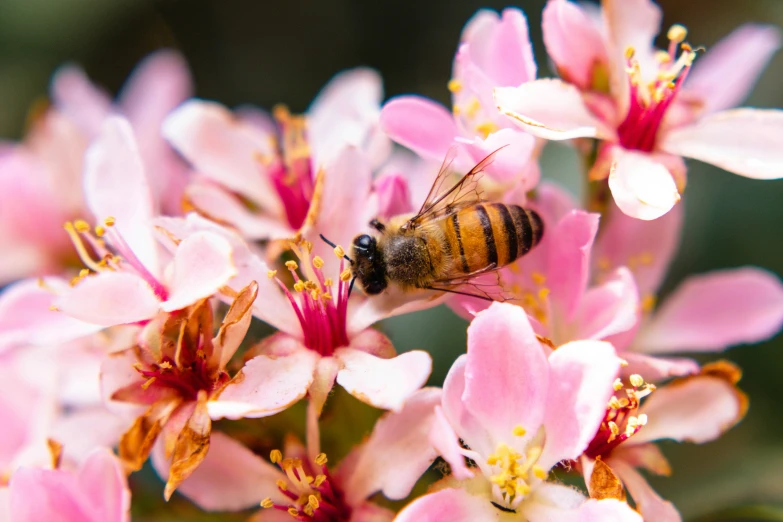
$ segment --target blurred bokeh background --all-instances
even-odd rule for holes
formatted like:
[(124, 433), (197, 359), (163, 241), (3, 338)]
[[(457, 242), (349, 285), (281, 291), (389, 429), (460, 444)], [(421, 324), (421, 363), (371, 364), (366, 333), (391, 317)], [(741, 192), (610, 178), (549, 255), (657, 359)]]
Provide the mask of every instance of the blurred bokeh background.
[[(63, 62), (79, 62), (95, 82), (115, 93), (135, 64), (150, 51), (163, 47), (179, 48), (191, 66), (198, 95), (230, 106), (249, 103), (268, 108), (282, 101), (294, 111), (301, 111), (335, 72), (359, 65), (373, 66), (384, 76), (387, 96), (416, 92), (448, 104), (446, 84), (450, 76), (451, 62), (463, 24), (481, 7), (500, 9), (506, 4), (479, 0), (382, 1), (338, 0), (330, 2), (209, 0), (3, 0), (0, 4), (0, 139), (18, 139), (24, 132), (26, 115), (32, 104), (46, 95), (51, 72)], [(662, 496), (673, 501), (689, 521), (783, 519), (783, 409), (780, 405), (783, 362), (783, 336), (756, 346), (734, 348), (725, 355), (744, 369), (743, 387), (752, 400), (746, 420), (717, 442), (701, 446), (662, 444), (674, 467), (673, 477), (650, 480)], [(687, 275), (726, 267), (757, 265), (783, 275), (783, 181), (765, 182), (746, 179), (691, 161), (685, 199), (687, 219), (681, 249), (665, 286), (664, 295)], [(707, 47), (741, 23), (752, 21), (783, 25), (783, 3), (779, 0), (662, 0), (665, 27), (678, 22), (688, 26), (690, 43)], [(382, 326), (399, 350), (426, 348), (437, 362), (431, 383), (440, 384), (452, 360), (465, 349), (465, 323), (444, 307), (384, 322)], [(775, 57), (746, 104), (763, 107), (783, 107), (783, 55)], [(139, 489), (147, 504), (135, 513), (134, 520), (151, 521), (173, 520), (191, 512), (182, 498), (160, 508), (158, 483)], [(567, 180), (578, 176), (576, 160), (566, 147), (548, 146), (544, 158), (544, 175)], [(542, 44), (539, 23), (543, 0), (537, 0), (518, 5), (528, 13), (541, 75), (550, 75)]]

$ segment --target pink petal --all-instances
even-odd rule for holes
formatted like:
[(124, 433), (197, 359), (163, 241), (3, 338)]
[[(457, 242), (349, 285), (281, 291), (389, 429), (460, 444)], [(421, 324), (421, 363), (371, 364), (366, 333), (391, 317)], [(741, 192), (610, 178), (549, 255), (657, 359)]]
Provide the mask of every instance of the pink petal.
[(129, 522), (130, 494), (125, 476), (119, 461), (107, 450), (98, 450), (89, 457), (76, 474), (60, 470), (48, 470), (32, 468), (21, 468), (13, 474), (9, 485), (11, 500), (11, 512), (13, 521), (31, 521), (56, 520), (66, 522)]
[(127, 120), (114, 116), (106, 119), (97, 138), (86, 152), (83, 183), (87, 203), (101, 226), (106, 218), (113, 217), (116, 222), (113, 229), (120, 234), (133, 253), (153, 275), (158, 275), (157, 246), (152, 235), (151, 220), (153, 216), (152, 197), (147, 178), (132, 130)]
[(500, 183), (513, 183), (518, 181), (531, 159), (535, 144), (535, 139), (532, 135), (512, 129), (502, 129), (491, 134), (485, 139), (478, 138), (470, 142), (462, 143), (476, 164), (492, 153), (503, 147), (495, 156), (493, 162), (487, 169), (487, 173), (496, 181)]
[(630, 507), (627, 503), (613, 499), (605, 499), (601, 500), (589, 499), (580, 508), (578, 514), (578, 522), (602, 522), (610, 520), (621, 522), (643, 522), (642, 516)]
[(777, 179), (783, 176), (783, 154), (780, 137), (783, 132), (783, 111), (772, 109), (735, 109), (712, 114), (691, 125), (674, 129), (666, 133), (661, 144), (662, 149), (670, 153), (700, 160), (717, 166), (731, 172), (755, 179)]
[(370, 502), (365, 502), (355, 507), (348, 522), (392, 522), (395, 518), (395, 513), (387, 509), (374, 504)]
[[(437, 416), (432, 430), (436, 431), (454, 432), (474, 451), (483, 455), (490, 455), (495, 449), (496, 442), (483, 424), (481, 419), (477, 417), (468, 409), (463, 397), (465, 393), (466, 383), (465, 375), (468, 358), (467, 354), (463, 354), (454, 362), (447, 375), (443, 387), (442, 411), (451, 429), (437, 425), (442, 422)], [(445, 447), (444, 457), (451, 455), (453, 459), (454, 448)], [(439, 441), (439, 445), (448, 445), (448, 441)]]
[(429, 442), (428, 435), (436, 405), (440, 403), (442, 391), (438, 388), (425, 388), (413, 394), (399, 412), (389, 412), (378, 420), (369, 438), (363, 445), (361, 453), (343, 486), (346, 493), (346, 500), (349, 505), (356, 505), (376, 492), (381, 491), (388, 499), (397, 500), (407, 497), (418, 480), (436, 458), (437, 454)]
[(407, 178), (402, 174), (389, 173), (391, 174), (383, 175), (376, 179), (373, 185), (373, 190), (378, 199), (378, 213), (380, 218), (385, 219), (395, 216), (413, 211)]
[(106, 271), (87, 277), (69, 291), (55, 300), (55, 306), (64, 313), (82, 321), (104, 326), (132, 323), (152, 318), (158, 313), (160, 304), (158, 298), (144, 279), (132, 273)]
[(700, 369), (699, 363), (692, 359), (654, 356), (626, 351), (621, 353), (622, 358), (629, 363), (628, 367), (624, 368), (623, 374), (628, 375), (636, 373), (645, 377), (648, 381), (656, 382), (668, 379), (672, 377), (680, 377), (693, 374), (698, 373)]
[(665, 522), (680, 522), (682, 519), (672, 503), (661, 498), (650, 486), (644, 477), (630, 466), (622, 462), (612, 460), (611, 465), (613, 470), (620, 478), (628, 490), (645, 520)]
[(497, 511), (486, 498), (471, 495), (462, 489), (453, 489), (449, 488), (422, 496), (415, 500), (398, 513), (395, 522), (467, 522), (488, 521), (497, 519)]
[(701, 443), (713, 440), (737, 423), (744, 413), (747, 399), (729, 382), (719, 377), (708, 375), (699, 375), (683, 378), (657, 389), (642, 403), (639, 413), (648, 415), (648, 422), (631, 440), (636, 444), (663, 439)]
[(334, 356), (342, 363), (342, 368), (338, 373), (336, 381), (359, 400), (378, 408), (400, 411), (406, 400), (425, 384), (432, 370), (432, 360), (427, 352), (416, 350), (404, 353), (391, 359), (383, 359), (355, 349), (342, 348), (335, 351)]
[(453, 119), (452, 114), (440, 105), (428, 99), (416, 96), (401, 96), (390, 99), (382, 108), (380, 118), (381, 126), (391, 139), (404, 146), (409, 148), (424, 158), (440, 161), (444, 158), (448, 149), (459, 132)]
[[(237, 511), (256, 506), (264, 497), (271, 496), (276, 501), (284, 501), (285, 497), (277, 491), (276, 480), (284, 479), (283, 473), (275, 466), (271, 465), (234, 439), (221, 432), (211, 431), (209, 450), (205, 458), (187, 479), (178, 487), (178, 491), (204, 510), (211, 511)], [(168, 470), (168, 464), (164, 459), (162, 445), (158, 445), (152, 455), (157, 470)], [(167, 480), (167, 472), (160, 475), (163, 480)]]
[(194, 167), (197, 171), (233, 191), (248, 197), (258, 204), (269, 214), (282, 215), (282, 205), (277, 192), (274, 188), (262, 162), (261, 157), (272, 157), (277, 153), (271, 148), (270, 137), (253, 126), (239, 120), (226, 108), (216, 103), (197, 100), (190, 100), (171, 113), (163, 123), (162, 131), (164, 136)]
[(536, 79), (536, 65), (529, 36), (527, 21), (523, 12), (515, 8), (505, 8), (499, 18), (493, 12), (492, 23), (485, 23), (471, 31), (466, 30), (463, 34), (463, 42), (467, 43), (470, 57), (476, 66), (485, 73), (490, 81), (497, 86), (515, 86)]
[[(508, 440), (512, 438), (514, 429), (520, 425), (530, 434), (535, 434), (545, 418), (549, 370), (546, 358), (525, 313), (520, 307), (505, 303), (493, 303), (488, 309), (479, 313), (468, 328), (468, 351), (465, 372), (465, 390), (462, 396), (465, 406), (488, 433), (492, 434), (496, 440)], [(479, 452), (471, 441), (468, 445)], [(458, 426), (456, 432), (464, 437)]]
[(680, 240), (684, 210), (682, 205), (677, 205), (664, 215), (652, 221), (644, 221), (628, 216), (613, 204), (604, 222), (600, 235), (597, 240), (593, 257), (598, 268), (602, 272), (610, 271), (622, 266), (627, 266), (633, 273), (640, 296), (656, 295), (677, 250)]
[(685, 85), (685, 91), (697, 95), (704, 104), (703, 110), (708, 113), (735, 107), (744, 100), (781, 44), (780, 32), (778, 27), (754, 24), (746, 24), (739, 27), (715, 44), (708, 48), (708, 52), (696, 60)]
[(591, 341), (574, 341), (561, 346), (549, 357), (550, 375), (544, 424), (546, 440), (542, 456), (538, 461), (543, 469), (548, 470), (561, 460), (577, 458), (592, 440), (606, 413), (606, 405), (613, 392), (612, 384), (618, 375), (620, 368), (620, 361), (611, 345), (605, 342)]
[(657, 445), (652, 443), (634, 444), (635, 440), (631, 438), (631, 442), (618, 446), (612, 451), (610, 463), (620, 459), (636, 468), (642, 468), (647, 470), (654, 474), (667, 476), (671, 474), (671, 469), (669, 464), (665, 457)]
[(494, 92), (495, 101), (500, 112), (510, 118), (514, 123), (535, 136), (551, 140), (564, 140), (582, 137), (595, 138), (610, 138), (612, 134), (597, 117), (593, 115), (585, 104), (579, 91), (575, 86), (555, 79), (543, 79), (525, 83), (517, 87), (497, 87)]
[(681, 199), (672, 175), (664, 165), (655, 161), (647, 154), (615, 148), (615, 156), (608, 182), (615, 202), (622, 212), (634, 218), (645, 220), (653, 220), (665, 214)]
[(542, 26), (544, 41), (549, 56), (554, 61), (561, 76), (567, 81), (576, 85), (583, 90), (588, 90), (593, 81), (597, 66), (608, 63), (606, 46), (598, 27), (577, 3), (565, 0), (549, 0), (542, 14)]
[(579, 492), (572, 488), (564, 485), (548, 483), (544, 483), (534, 490), (530, 498), (523, 504), (522, 508), (525, 518), (530, 522), (642, 522), (641, 516), (623, 502), (612, 499), (599, 500), (585, 499)]
[(310, 403), (307, 405), (316, 408), (316, 413), (320, 416), (323, 407), (334, 385), (335, 380), (339, 371), (339, 361), (333, 357), (322, 357), (318, 362), (314, 374), (313, 382), (309, 388), (309, 393)]
[(627, 268), (622, 267), (601, 284), (588, 290), (581, 301), (577, 317), (578, 333), (573, 336), (578, 339), (591, 339), (600, 340), (616, 334), (628, 331), (636, 325), (638, 318), (639, 296), (633, 276)]
[(577, 310), (587, 285), (590, 269), (590, 255), (594, 239), (597, 233), (600, 215), (579, 210), (573, 210), (558, 222), (548, 241), (549, 266), (547, 266), (547, 285), (551, 290), (551, 299), (560, 312), (570, 321)]
[(671, 294), (651, 320), (642, 330), (635, 344), (637, 350), (649, 353), (668, 353), (680, 351), (719, 351), (733, 345), (755, 343), (769, 338), (777, 333), (783, 325), (783, 286), (775, 275), (757, 268), (747, 267), (720, 271), (690, 277)]
[(177, 249), (171, 267), (172, 271), (169, 284), (169, 298), (161, 304), (161, 309), (168, 312), (183, 309), (199, 300), (213, 295), (233, 277), (238, 273), (233, 264), (231, 246), (228, 241), (218, 235), (207, 232), (199, 232), (182, 241)]
[(474, 476), (465, 463), (465, 459), (459, 442), (459, 438), (450, 425), (441, 407), (436, 407), (430, 432), (428, 436), (430, 443), (449, 465), (451, 475), (457, 480), (464, 480)]
[(7, 287), (0, 296), (0, 352), (8, 347), (21, 344), (42, 345), (57, 344), (90, 334), (100, 330), (100, 326), (75, 319), (66, 314), (50, 309), (57, 297), (57, 292), (71, 290), (66, 282), (55, 278), (48, 278), (40, 280), (24, 280)]
[(313, 380), (318, 356), (309, 350), (300, 350), (284, 357), (274, 358), (262, 355), (254, 358), (245, 363), (239, 377), (235, 377), (224, 389), (217, 400), (208, 402), (208, 410), (211, 418), (218, 419), (223, 417), (235, 420), (241, 418), (257, 418), (272, 415), (284, 410), (304, 397)]
[(111, 108), (111, 100), (105, 92), (95, 87), (80, 67), (66, 66), (57, 70), (52, 81), (51, 94), (54, 102), (58, 110), (66, 114), (68, 118), (77, 123), (82, 131), (89, 137), (93, 137), (98, 133), (104, 118), (109, 115)]

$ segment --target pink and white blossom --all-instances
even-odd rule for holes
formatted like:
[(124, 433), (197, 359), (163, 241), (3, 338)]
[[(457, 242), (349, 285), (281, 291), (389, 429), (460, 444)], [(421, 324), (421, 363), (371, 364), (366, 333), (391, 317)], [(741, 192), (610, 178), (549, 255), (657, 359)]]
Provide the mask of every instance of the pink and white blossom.
[(596, 138), (602, 141), (589, 179), (607, 180), (616, 204), (627, 215), (646, 220), (656, 219), (670, 210), (677, 202), (684, 187), (686, 169), (682, 157), (698, 159), (750, 178), (771, 179), (781, 177), (783, 162), (777, 137), (783, 128), (783, 113), (775, 109), (729, 109), (744, 98), (758, 75), (780, 45), (779, 30), (765, 26), (743, 26), (709, 51), (701, 64), (694, 49), (684, 41), (688, 31), (677, 24), (668, 31), (669, 49), (660, 52), (651, 45), (660, 27), (661, 11), (649, 0), (603, 1), (600, 23), (576, 4), (566, 0), (550, 0), (543, 14), (546, 47), (564, 79), (543, 79), (509, 87), (499, 85), (494, 92), (499, 111), (526, 131), (549, 140)]

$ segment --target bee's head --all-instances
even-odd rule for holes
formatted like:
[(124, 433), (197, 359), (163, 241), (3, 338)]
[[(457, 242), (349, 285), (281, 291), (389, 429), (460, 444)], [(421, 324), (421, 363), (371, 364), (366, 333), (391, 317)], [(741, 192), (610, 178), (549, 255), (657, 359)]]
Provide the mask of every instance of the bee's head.
[(387, 280), (385, 263), (381, 252), (378, 248), (376, 239), (370, 235), (364, 234), (356, 237), (352, 244), (352, 257), (354, 261), (352, 268), (353, 275), (358, 278), (365, 293), (369, 295), (375, 295), (381, 293), (388, 285)]

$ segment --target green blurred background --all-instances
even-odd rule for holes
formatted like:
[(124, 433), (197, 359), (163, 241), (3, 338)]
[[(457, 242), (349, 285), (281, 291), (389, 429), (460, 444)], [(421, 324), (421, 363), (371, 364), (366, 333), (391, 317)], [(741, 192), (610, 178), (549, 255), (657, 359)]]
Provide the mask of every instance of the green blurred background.
[[(284, 101), (294, 111), (302, 111), (333, 74), (343, 69), (363, 64), (377, 68), (385, 78), (386, 94), (419, 93), (448, 104), (447, 82), (461, 27), (479, 7), (502, 8), (505, 4), (472, 0), (303, 2), (299, 1), (4, 0), (0, 4), (0, 139), (19, 139), (30, 104), (46, 94), (51, 71), (64, 62), (79, 62), (95, 82), (115, 93), (138, 60), (154, 49), (171, 46), (182, 51), (192, 68), (198, 96), (218, 100), (229, 106), (250, 103), (265, 107)], [(783, 337), (756, 346), (734, 348), (725, 355), (745, 369), (742, 387), (750, 394), (751, 408), (745, 421), (716, 442), (702, 446), (662, 444), (674, 467), (673, 477), (650, 480), (663, 496), (673, 501), (688, 520), (783, 520), (783, 411), (778, 403), (783, 365)], [(783, 181), (767, 182), (746, 179), (692, 161), (685, 200), (687, 219), (682, 246), (663, 294), (689, 274), (750, 264), (783, 274)], [(687, 25), (691, 44), (709, 46), (736, 26), (749, 20), (783, 25), (783, 3), (779, 0), (693, 0), (689, 2), (663, 0), (664, 28), (675, 22)], [(425, 347), (436, 357), (432, 383), (440, 384), (452, 360), (465, 349), (465, 323), (444, 307), (384, 322), (382, 326), (400, 350)], [(783, 107), (783, 55), (775, 57), (748, 102), (748, 106)], [(544, 159), (544, 175), (572, 181), (578, 175), (576, 160), (566, 147), (548, 146)], [(528, 13), (541, 76), (550, 74), (541, 42), (539, 21), (543, 0), (518, 5)], [(133, 520), (173, 520), (193, 513), (179, 497), (153, 517), (145, 507)], [(158, 483), (139, 489), (158, 499)]]

